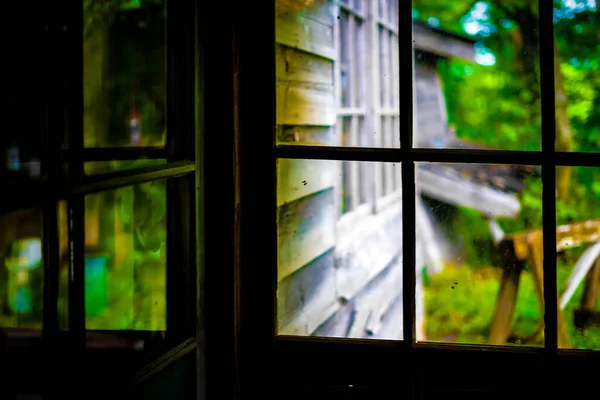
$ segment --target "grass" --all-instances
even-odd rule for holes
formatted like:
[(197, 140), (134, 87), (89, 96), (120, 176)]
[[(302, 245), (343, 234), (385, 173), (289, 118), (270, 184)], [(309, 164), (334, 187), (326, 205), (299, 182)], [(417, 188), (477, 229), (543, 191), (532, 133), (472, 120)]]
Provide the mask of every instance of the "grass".
[[(425, 280), (425, 313), (426, 333), (429, 340), (476, 344), (485, 344), (489, 335), (489, 328), (495, 308), (501, 273), (499, 268), (484, 268), (476, 270), (468, 266), (448, 267), (442, 272)], [(513, 330), (523, 335), (532, 334), (542, 318), (536, 296), (534, 282), (529, 271), (522, 273), (514, 318)], [(577, 290), (564, 311), (570, 343), (574, 348), (585, 349), (600, 349), (600, 328), (588, 328), (584, 333), (578, 332), (573, 324), (573, 312), (580, 302), (583, 289), (583, 283)], [(561, 291), (572, 270), (572, 264), (559, 263), (558, 268), (558, 287)], [(597, 308), (600, 309), (600, 300)]]

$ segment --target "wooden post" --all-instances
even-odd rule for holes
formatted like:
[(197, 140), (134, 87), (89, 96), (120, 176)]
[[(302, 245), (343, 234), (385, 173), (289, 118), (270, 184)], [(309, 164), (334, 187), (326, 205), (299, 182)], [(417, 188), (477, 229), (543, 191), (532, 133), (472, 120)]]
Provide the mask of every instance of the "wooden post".
[(498, 296), (496, 307), (492, 321), (490, 331), (489, 344), (500, 345), (505, 343), (511, 333), (512, 321), (515, 308), (520, 278), (520, 275), (523, 269), (523, 262), (516, 257), (513, 243), (510, 239), (500, 244), (500, 249), (503, 256), (503, 268), (504, 268), (501, 286)]

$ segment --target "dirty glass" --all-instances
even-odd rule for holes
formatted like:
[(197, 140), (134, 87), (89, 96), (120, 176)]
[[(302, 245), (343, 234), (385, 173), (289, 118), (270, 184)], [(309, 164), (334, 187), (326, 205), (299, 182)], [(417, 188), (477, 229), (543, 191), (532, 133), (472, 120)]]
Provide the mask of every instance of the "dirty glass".
[(84, 30), (83, 35), (84, 147), (139, 146), (159, 146), (165, 144), (166, 98), (166, 46), (165, 35), (166, 19), (165, 2), (161, 0), (84, 0), (83, 5)]
[(600, 152), (600, 111), (597, 105), (600, 103), (600, 17), (597, 0), (562, 0), (554, 2), (555, 53), (556, 127), (556, 138), (555, 147), (557, 151)]
[(559, 188), (557, 192), (557, 281), (559, 297), (559, 347), (564, 348), (591, 349), (600, 350), (600, 167), (558, 167), (557, 173), (569, 174), (569, 189)]
[(418, 195), (416, 205), (416, 269), (417, 341), (477, 344), (543, 346), (542, 208), (541, 168), (532, 166), (508, 165), (418, 163), (416, 167), (416, 187)]
[(16, 328), (41, 330), (43, 317), (42, 311), (43, 305), (43, 284), (44, 274), (42, 248), (42, 209), (36, 208), (16, 211), (0, 216), (0, 328)]
[(420, 148), (448, 148), (540, 151), (541, 147), (541, 117), (539, 71), (539, 41), (538, 0), (491, 2), (464, 0), (413, 0), (413, 38), (415, 54), (415, 119), (414, 146)]
[(91, 330), (131, 330), (164, 331), (166, 323), (166, 182), (162, 180), (144, 183), (86, 196), (85, 202), (85, 297), (86, 329)]
[[(278, 283), (278, 334), (310, 336), (401, 340), (403, 336), (402, 285), (402, 216), (400, 178), (400, 165), (379, 163), (297, 159), (279, 159), (277, 163)], [(376, 197), (376, 189), (381, 186), (381, 172), (385, 169), (397, 172), (395, 190), (382, 197)]]
[(356, 0), (341, 2), (319, 1), (282, 1), (275, 1), (276, 58), (277, 144), (362, 147), (399, 147), (399, 59), (397, 18), (398, 0), (385, 1), (385, 8), (379, 9), (378, 0)]

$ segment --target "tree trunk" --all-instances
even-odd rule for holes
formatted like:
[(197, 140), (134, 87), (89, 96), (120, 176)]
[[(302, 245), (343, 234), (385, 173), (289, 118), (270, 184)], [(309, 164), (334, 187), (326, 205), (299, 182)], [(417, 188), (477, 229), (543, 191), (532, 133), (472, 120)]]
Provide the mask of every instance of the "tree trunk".
[[(556, 138), (555, 145), (557, 151), (568, 152), (573, 151), (572, 132), (570, 121), (568, 115), (568, 102), (562, 73), (560, 69), (560, 57), (558, 51), (558, 47), (555, 43), (554, 63), (555, 77), (556, 122)], [(563, 166), (557, 168), (556, 176), (557, 194), (557, 198), (564, 201), (568, 200), (569, 194), (572, 167)]]

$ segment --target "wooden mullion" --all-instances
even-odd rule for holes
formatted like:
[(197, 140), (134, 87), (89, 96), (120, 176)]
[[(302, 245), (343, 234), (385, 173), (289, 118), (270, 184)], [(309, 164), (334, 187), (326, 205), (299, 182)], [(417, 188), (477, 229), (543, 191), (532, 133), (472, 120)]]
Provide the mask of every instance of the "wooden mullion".
[(558, 319), (557, 286), (556, 223), (556, 165), (550, 162), (555, 152), (555, 136), (556, 132), (555, 111), (554, 31), (553, 18), (553, 3), (543, 0), (539, 0), (540, 71), (541, 106), (542, 118), (542, 153), (545, 158), (542, 168), (542, 179), (543, 191), (542, 195), (543, 237), (543, 278), (545, 311), (544, 316), (544, 337), (545, 349), (549, 355), (555, 354), (558, 346)]
[[(374, 147), (382, 147), (383, 138), (381, 117), (376, 113), (381, 107), (381, 85), (380, 66), (381, 60), (379, 56), (379, 27), (377, 23), (379, 16), (378, 1), (369, 1), (370, 9), (368, 10), (369, 16), (370, 77), (372, 117), (372, 129), (374, 133)], [(373, 209), (376, 210), (376, 199), (381, 197), (383, 192), (383, 165), (379, 164), (374, 164), (373, 168), (374, 172)]]
[[(359, 175), (360, 161), (350, 161), (350, 172), (349, 176), (350, 184), (349, 182), (350, 203), (353, 210), (357, 208), (360, 203), (360, 179)], [(352, 116), (350, 123), (351, 124), (350, 131), (350, 146), (359, 146), (359, 120), (357, 116)]]

